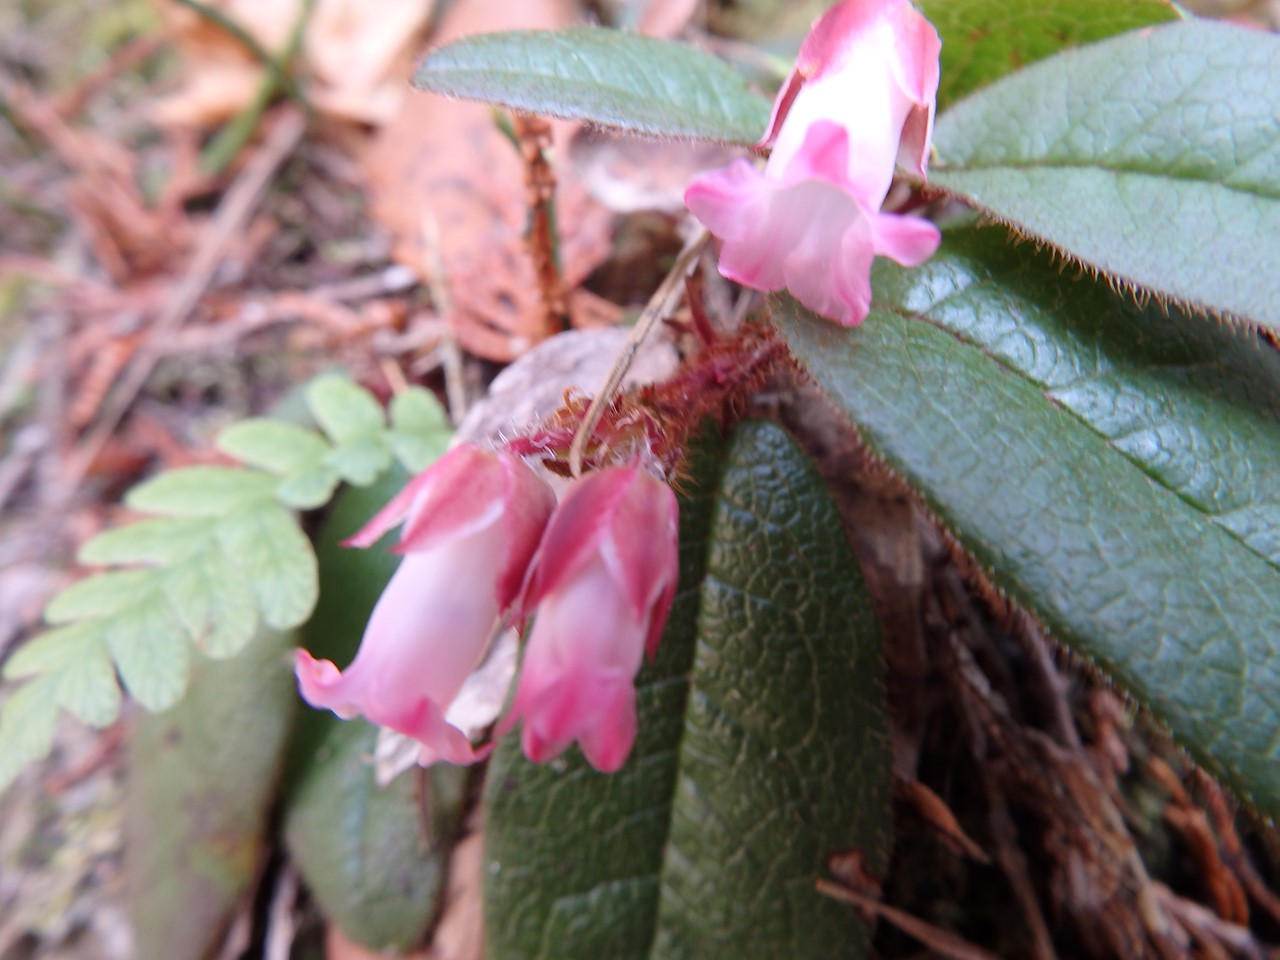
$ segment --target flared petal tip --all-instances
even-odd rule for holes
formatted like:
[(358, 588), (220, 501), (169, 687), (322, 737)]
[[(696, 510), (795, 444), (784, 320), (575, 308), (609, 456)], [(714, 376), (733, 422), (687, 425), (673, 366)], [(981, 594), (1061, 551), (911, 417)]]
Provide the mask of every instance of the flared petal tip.
[(343, 674), (335, 664), (328, 660), (318, 660), (304, 650), (300, 649), (295, 652), (295, 673), (303, 699), (313, 707), (332, 710), (342, 716), (350, 716), (353, 711), (342, 695)]
[(536, 763), (545, 763), (560, 756), (576, 739), (589, 763), (601, 773), (614, 773), (624, 765), (634, 744), (637, 726), (634, 686), (630, 677), (614, 672), (601, 674), (580, 672), (565, 675), (531, 699), (523, 710), (518, 698), (511, 715), (500, 728), (508, 728), (517, 719), (523, 719), (521, 742), (526, 757)]

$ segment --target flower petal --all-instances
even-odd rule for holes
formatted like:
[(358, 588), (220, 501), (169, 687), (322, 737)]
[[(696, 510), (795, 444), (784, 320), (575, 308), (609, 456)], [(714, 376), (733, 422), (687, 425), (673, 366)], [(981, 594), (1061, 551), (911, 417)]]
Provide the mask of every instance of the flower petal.
[(843, 325), (856, 325), (869, 313), (871, 298), (870, 271), (875, 255), (886, 255), (908, 266), (920, 263), (937, 248), (939, 232), (925, 221), (879, 214), (899, 165), (923, 178), (927, 165), (938, 81), (940, 41), (934, 27), (906, 0), (846, 0), (830, 8), (815, 24), (779, 94), (762, 144), (773, 148), (762, 174), (744, 160), (695, 178), (685, 195), (688, 208), (723, 243), (719, 263), (721, 275), (757, 290), (789, 289), (803, 305)]
[(377, 531), (396, 511), (409, 514), (401, 544), (407, 551), (370, 616), (359, 651), (345, 672), (300, 650), (295, 665), (303, 697), (315, 706), (326, 707), (347, 718), (359, 712), (374, 723), (412, 737), (421, 744), (419, 762), (473, 762), (485, 753), (472, 747), (464, 731), (449, 722), (446, 715), (485, 654), (501, 613), (519, 592), (555, 501), (549, 487), (516, 457), (461, 446), (413, 481), (371, 525)]
[(633, 681), (647, 649), (652, 653), (669, 612), (678, 574), (676, 545), (678, 509), (673, 492), (661, 481), (634, 467), (603, 470), (574, 483), (552, 519), (539, 552), (530, 596), (538, 605), (526, 648), (517, 693), (507, 717), (498, 725), (499, 736), (523, 721), (522, 742), (527, 756), (539, 763), (557, 755), (577, 740), (594, 767), (611, 772), (623, 764), (634, 740), (636, 723)]
[(919, 217), (880, 213), (872, 219), (873, 245), (876, 254), (889, 257), (904, 266), (916, 266), (928, 260), (938, 248), (942, 234), (936, 225)]

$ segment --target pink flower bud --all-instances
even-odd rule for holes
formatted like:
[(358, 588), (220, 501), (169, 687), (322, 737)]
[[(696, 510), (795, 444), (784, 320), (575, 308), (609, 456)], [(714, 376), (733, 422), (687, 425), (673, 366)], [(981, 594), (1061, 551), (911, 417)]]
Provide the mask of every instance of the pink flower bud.
[(527, 757), (538, 763), (556, 757), (577, 739), (591, 764), (605, 773), (619, 770), (630, 752), (636, 732), (634, 679), (646, 650), (653, 656), (670, 608), (677, 580), (677, 502), (669, 486), (637, 468), (613, 468), (591, 475), (573, 485), (550, 522), (534, 570), (530, 599), (537, 607), (513, 707), (499, 729), (503, 733), (523, 719), (522, 744)]
[(745, 159), (695, 178), (685, 193), (686, 205), (723, 242), (720, 273), (752, 289), (770, 291), (787, 287), (804, 305), (844, 325), (857, 325), (871, 309), (870, 271), (873, 258), (882, 254), (911, 267), (930, 257), (941, 239), (937, 227), (919, 218), (879, 212), (899, 164), (922, 178), (926, 173), (939, 75), (940, 40), (932, 26), (905, 0), (844, 0), (817, 20), (776, 100), (762, 146), (773, 147), (763, 173)]
[(483, 656), (500, 613), (518, 600), (529, 565), (556, 502), (550, 487), (519, 459), (507, 453), (491, 453), (472, 446), (460, 446), (413, 479), (397, 497), (347, 543), (366, 548), (402, 519), (406, 520), (397, 550), (405, 556), (373, 611), (354, 662), (344, 671), (299, 649), (295, 662), (302, 695), (313, 706), (331, 709), (342, 718), (362, 714), (372, 722), (412, 737), (422, 745), (418, 761), (424, 765), (440, 760), (466, 764), (480, 758), (463, 732), (446, 720), (446, 711)]

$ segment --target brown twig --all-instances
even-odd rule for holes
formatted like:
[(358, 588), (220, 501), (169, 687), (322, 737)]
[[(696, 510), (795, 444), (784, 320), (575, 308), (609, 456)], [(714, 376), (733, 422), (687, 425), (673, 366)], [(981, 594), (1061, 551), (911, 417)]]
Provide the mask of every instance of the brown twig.
[[(983, 695), (990, 693), (990, 687), (967, 648), (952, 630), (948, 635), (950, 656), (953, 662), (945, 673), (949, 678), (963, 711), (971, 751), (977, 764), (978, 777), (987, 800), (987, 819), (995, 846), (994, 857), (1008, 881), (1031, 938), (1030, 953), (1037, 960), (1055, 960), (1057, 955), (1031, 879), (1026, 855), (1017, 843), (1018, 830), (1006, 797), (997, 781), (997, 772), (990, 755), (1010, 748)], [(965, 595), (954, 573), (943, 576), (943, 587), (950, 590), (952, 600), (963, 604)]]
[[(421, 228), (424, 269), (432, 303), (439, 318), (449, 318), (455, 308), (449, 291), (444, 260), (441, 252), (439, 226), (434, 216), (427, 212), (422, 215)], [(455, 426), (461, 422), (469, 406), (463, 369), (462, 352), (451, 324), (446, 324), (435, 352), (444, 374), (446, 400), (451, 422)]]
[(526, 247), (532, 261), (538, 286), (543, 314), (542, 323), (542, 337), (549, 337), (568, 328), (566, 291), (560, 269), (554, 207), (556, 178), (547, 156), (552, 140), (551, 126), (545, 119), (517, 112), (513, 118), (513, 126), (524, 167), (528, 221), (525, 237)]
[(1219, 848), (1218, 839), (1211, 828), (1206, 812), (1194, 806), (1171, 805), (1164, 810), (1164, 822), (1182, 838), (1196, 866), (1204, 891), (1216, 913), (1229, 922), (1247, 926), (1249, 916), (1248, 905), (1244, 889), (1236, 875), (1224, 864)]
[(948, 960), (1001, 960), (998, 956), (952, 933), (871, 897), (825, 879), (819, 879), (816, 883), (817, 890), (827, 896), (855, 906), (876, 916), (881, 917)]
[(695, 228), (678, 255), (670, 271), (652, 296), (636, 322), (624, 347), (601, 388), (596, 393), (571, 444), (569, 455), (569, 465), (573, 477), (581, 476), (584, 451), (602, 416), (622, 382), (642, 343), (656, 324), (670, 315), (685, 292), (685, 279), (695, 266), (710, 236), (707, 230), (700, 225)]
[(894, 798), (909, 805), (926, 825), (933, 829), (946, 845), (958, 853), (984, 865), (990, 864), (991, 858), (982, 847), (966, 834), (951, 810), (941, 798), (926, 785), (918, 781), (895, 781), (893, 791)]
[(210, 285), (228, 244), (244, 226), (277, 170), (298, 145), (306, 126), (305, 116), (297, 107), (284, 107), (261, 147), (226, 193), (190, 263), (167, 305), (151, 326), (147, 341), (127, 365), (116, 388), (104, 404), (93, 427), (65, 472), (64, 487), (67, 492), (75, 489), (145, 384), (158, 360), (164, 354), (164, 338), (186, 320)]
[(139, 66), (161, 51), (172, 39), (168, 30), (162, 29), (137, 37), (124, 44), (114, 51), (106, 64), (79, 82), (74, 88), (57, 98), (53, 105), (55, 110), (63, 117), (69, 119), (79, 114), (90, 99), (111, 82), (114, 78)]
[(1280, 923), (1280, 897), (1267, 886), (1267, 882), (1258, 872), (1234, 827), (1232, 807), (1221, 787), (1205, 776), (1202, 788), (1206, 796), (1206, 806), (1222, 845), (1224, 859), (1232, 869), (1252, 900), (1277, 923)]
[(1162, 883), (1155, 883), (1153, 888), (1162, 910), (1171, 916), (1205, 949), (1210, 944), (1227, 947), (1232, 954), (1252, 960), (1267, 960), (1271, 955), (1257, 940), (1248, 928), (1225, 920), (1208, 908), (1179, 896)]
[(97, 170), (122, 179), (132, 175), (132, 165), (126, 151), (119, 145), (105, 138), (70, 126), (51, 102), (43, 99), (31, 88), (14, 80), (7, 73), (0, 72), (0, 102), (5, 103), (18, 123), (49, 146), (62, 163), (72, 170), (89, 171)]

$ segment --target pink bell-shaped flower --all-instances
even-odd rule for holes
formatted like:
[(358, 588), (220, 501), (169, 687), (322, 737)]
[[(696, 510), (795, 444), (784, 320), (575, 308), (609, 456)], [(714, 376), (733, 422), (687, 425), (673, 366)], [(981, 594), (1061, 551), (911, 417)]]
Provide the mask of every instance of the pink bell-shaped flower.
[(529, 759), (541, 763), (558, 755), (577, 739), (591, 765), (604, 772), (619, 770), (631, 750), (636, 731), (634, 678), (646, 652), (654, 654), (671, 605), (677, 581), (677, 502), (669, 486), (638, 468), (609, 468), (578, 481), (569, 490), (548, 526), (531, 581), (530, 606), (537, 604), (514, 703), (499, 732), (504, 732), (523, 720), (522, 745)]
[(776, 100), (762, 145), (773, 148), (763, 172), (744, 159), (695, 178), (684, 195), (690, 211), (723, 241), (719, 270), (723, 275), (753, 289), (771, 291), (787, 287), (804, 305), (846, 326), (860, 323), (871, 307), (870, 270), (874, 256), (888, 256), (910, 267), (932, 256), (941, 238), (936, 227), (923, 219), (880, 211), (899, 164), (922, 178), (926, 173), (939, 75), (940, 41), (934, 28), (905, 0), (844, 0), (817, 20)]
[(427, 765), (439, 760), (469, 764), (480, 757), (464, 733), (445, 719), (448, 708), (482, 658), (501, 612), (512, 606), (522, 592), (528, 568), (556, 502), (550, 487), (516, 456), (461, 445), (415, 478), (347, 544), (366, 548), (403, 519), (405, 523), (397, 550), (405, 556), (373, 610), (356, 658), (344, 671), (299, 649), (295, 667), (303, 697), (315, 707), (327, 708), (346, 718), (360, 713), (372, 722), (407, 735), (420, 743), (419, 763)]

